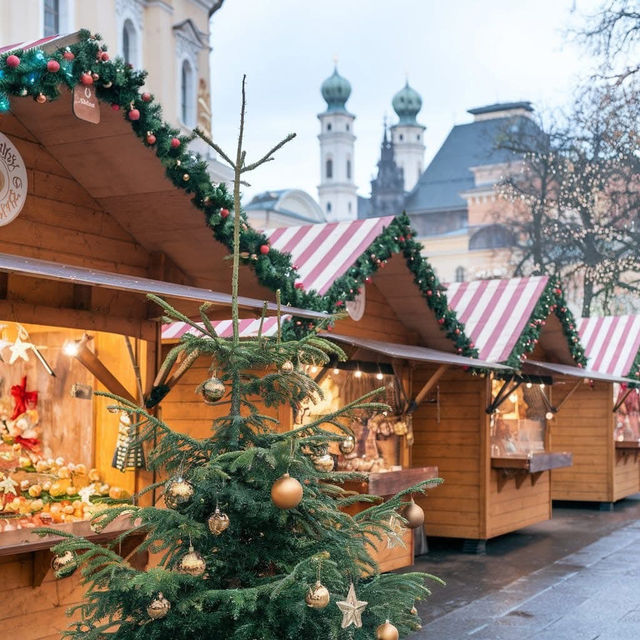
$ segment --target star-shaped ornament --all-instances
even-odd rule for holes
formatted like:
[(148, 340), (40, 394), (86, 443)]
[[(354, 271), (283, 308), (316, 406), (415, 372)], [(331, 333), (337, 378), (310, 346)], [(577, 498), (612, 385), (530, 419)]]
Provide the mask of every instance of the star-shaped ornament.
[(346, 600), (335, 602), (343, 615), (341, 626), (344, 630), (353, 624), (356, 628), (361, 628), (363, 623), (361, 618), (362, 614), (368, 603), (364, 601), (357, 600), (354, 584), (351, 582)]
[(387, 536), (387, 548), (391, 549), (398, 547), (407, 548), (404, 539), (405, 528), (398, 517), (391, 515), (388, 525), (390, 529), (386, 534)]
[(19, 483), (15, 481), (10, 477), (8, 476), (1, 480), (0, 481), (0, 491), (5, 494), (9, 494), (10, 493), (17, 496), (16, 486), (17, 488)]
[(20, 358), (28, 362), (29, 358), (28, 359), (27, 351), (32, 348), (32, 344), (28, 342), (24, 342), (19, 336), (13, 345), (8, 349), (12, 352), (9, 360), (9, 364), (14, 364), (18, 358)]
[(81, 498), (84, 503), (92, 504), (90, 498), (95, 492), (95, 487), (91, 484), (78, 490), (78, 494)]

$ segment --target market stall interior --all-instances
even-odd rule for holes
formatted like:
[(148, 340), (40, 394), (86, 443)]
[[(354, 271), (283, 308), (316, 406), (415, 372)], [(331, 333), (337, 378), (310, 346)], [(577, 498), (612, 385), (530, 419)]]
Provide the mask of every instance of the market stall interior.
[[(527, 371), (525, 365), (529, 357), (545, 362), (562, 364), (579, 372), (584, 359), (573, 319), (564, 302), (561, 290), (544, 276), (506, 280), (489, 280), (448, 285), (449, 301), (483, 359), (509, 365), (518, 371), (507, 373), (497, 372), (485, 378), (464, 375), (462, 371), (451, 369), (443, 373), (436, 402), (422, 404), (414, 414), (414, 461), (437, 465), (447, 481), (429, 501), (426, 513), (427, 530), (431, 535), (461, 539), (465, 550), (471, 552), (483, 551), (487, 539), (551, 518), (550, 470), (571, 465), (571, 451), (551, 449), (556, 412), (563, 409), (552, 394), (554, 376), (549, 370)], [(414, 375), (414, 384), (419, 386), (433, 371), (425, 370), (421, 377)]]
[(573, 468), (560, 470), (552, 474), (552, 496), (554, 500), (575, 501), (599, 503), (601, 510), (611, 510), (615, 502), (640, 491), (640, 397), (638, 389), (640, 342), (640, 316), (623, 316), (593, 317), (580, 320), (579, 328), (588, 361), (586, 372), (590, 377), (586, 384), (577, 384), (566, 403), (566, 411), (559, 415), (552, 434), (554, 443), (559, 447), (571, 445), (574, 455)]

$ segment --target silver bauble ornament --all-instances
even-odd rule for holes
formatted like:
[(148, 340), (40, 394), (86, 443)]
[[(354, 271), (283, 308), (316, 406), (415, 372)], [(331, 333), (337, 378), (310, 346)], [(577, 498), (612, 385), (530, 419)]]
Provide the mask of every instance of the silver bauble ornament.
[(178, 572), (181, 573), (196, 577), (203, 575), (206, 568), (206, 563), (200, 554), (194, 550), (193, 546), (190, 546), (188, 551), (185, 555), (181, 557), (177, 565)]
[(164, 498), (166, 506), (172, 509), (176, 509), (190, 501), (194, 494), (194, 489), (192, 484), (181, 476), (176, 476), (168, 481), (165, 485)]
[(332, 456), (328, 453), (320, 456), (315, 456), (311, 459), (316, 470), (327, 473), (333, 470), (334, 466), (334, 460)]
[(339, 449), (343, 455), (347, 455), (354, 451), (356, 444), (355, 440), (352, 436), (348, 436), (342, 440), (339, 444)]
[(225, 385), (221, 380), (214, 376), (212, 376), (201, 384), (199, 388), (204, 400), (205, 404), (211, 405), (214, 404), (222, 398), (226, 391)]
[(165, 598), (161, 592), (150, 602), (147, 608), (147, 612), (150, 618), (155, 619), (153, 620), (164, 618), (170, 610), (171, 606), (170, 602)]
[(292, 373), (294, 370), (294, 364), (289, 360), (286, 361), (281, 364), (280, 369), (283, 374), (284, 373)]
[(309, 607), (317, 609), (323, 609), (330, 603), (330, 595), (328, 589), (319, 582), (318, 580), (313, 587), (310, 587), (306, 595), (305, 600)]

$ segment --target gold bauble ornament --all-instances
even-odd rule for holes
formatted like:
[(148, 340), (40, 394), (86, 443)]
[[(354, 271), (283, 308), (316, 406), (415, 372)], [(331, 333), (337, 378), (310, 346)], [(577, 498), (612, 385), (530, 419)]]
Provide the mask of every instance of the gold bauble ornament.
[(165, 598), (161, 592), (150, 602), (147, 608), (147, 612), (150, 618), (155, 619), (153, 620), (164, 618), (170, 610), (171, 606), (170, 602)]
[(213, 376), (206, 380), (200, 385), (199, 389), (203, 397), (205, 404), (211, 405), (214, 404), (224, 396), (226, 390), (223, 382), (215, 376)]
[(416, 607), (415, 606), (411, 608), (410, 613), (410, 614), (415, 616), (418, 615), (418, 611)]
[(343, 455), (347, 455), (354, 451), (356, 445), (355, 440), (352, 436), (348, 436), (339, 443), (339, 449)]
[(47, 99), (45, 95), (41, 93), (39, 93), (35, 98), (37, 103), (42, 104), (46, 103), (47, 101)]
[(334, 466), (334, 461), (332, 456), (328, 453), (323, 455), (313, 457), (312, 460), (314, 466), (316, 470), (323, 472), (329, 472), (333, 470)]
[(209, 518), (207, 522), (209, 530), (215, 535), (219, 535), (223, 532), (228, 528), (230, 523), (228, 515), (220, 511), (217, 506), (214, 512)]
[(376, 640), (398, 640), (399, 636), (398, 630), (395, 626), (391, 624), (389, 620), (386, 620), (383, 624), (378, 627), (376, 631)]
[(313, 587), (310, 587), (306, 595), (305, 600), (309, 607), (317, 609), (323, 609), (330, 603), (330, 595), (328, 589), (319, 582), (318, 580)]
[(165, 485), (164, 498), (166, 506), (172, 509), (176, 509), (190, 501), (194, 493), (194, 489), (191, 483), (180, 476), (177, 476), (169, 480)]
[(292, 373), (294, 370), (294, 363), (289, 360), (285, 360), (280, 367), (281, 372), (284, 373)]
[(177, 567), (178, 572), (181, 573), (196, 577), (200, 576), (205, 573), (206, 564), (201, 555), (190, 546), (188, 551), (179, 561)]
[(64, 578), (73, 574), (77, 568), (77, 560), (75, 554), (71, 551), (67, 551), (61, 554), (55, 555), (52, 560), (51, 566), (57, 578)]
[(424, 523), (425, 515), (423, 509), (412, 500), (411, 500), (410, 504), (405, 508), (403, 515), (407, 522), (407, 526), (412, 529), (420, 528)]
[(297, 479), (292, 478), (287, 472), (275, 481), (271, 489), (271, 498), (274, 504), (279, 508), (285, 510), (295, 508), (301, 502), (303, 495), (303, 487)]

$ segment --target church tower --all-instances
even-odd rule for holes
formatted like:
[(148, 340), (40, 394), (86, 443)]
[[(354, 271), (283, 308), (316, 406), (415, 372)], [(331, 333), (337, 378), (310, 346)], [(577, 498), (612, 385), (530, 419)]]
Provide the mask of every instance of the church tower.
[(396, 164), (394, 156), (394, 144), (388, 140), (386, 121), (385, 123), (383, 140), (381, 147), (381, 155), (378, 164), (378, 173), (376, 178), (371, 181), (371, 212), (370, 217), (379, 217), (387, 215), (399, 215), (404, 209), (404, 189), (403, 170)]
[(398, 123), (391, 127), (391, 136), (395, 152), (395, 162), (402, 168), (404, 175), (404, 185), (405, 191), (411, 191), (422, 174), (424, 167), (424, 156), (425, 150), (424, 139), (424, 131), (426, 127), (417, 122), (416, 117), (422, 106), (422, 100), (420, 96), (408, 83), (392, 98), (392, 106), (399, 119)]
[(357, 190), (354, 180), (354, 145), (356, 137), (353, 132), (353, 123), (356, 117), (346, 110), (346, 104), (351, 92), (350, 83), (339, 74), (336, 67), (333, 74), (322, 83), (321, 90), (322, 95), (327, 104), (327, 109), (318, 115), (321, 127), (318, 137), (320, 144), (321, 180), (318, 188), (319, 202), (327, 220), (331, 222), (357, 219)]

